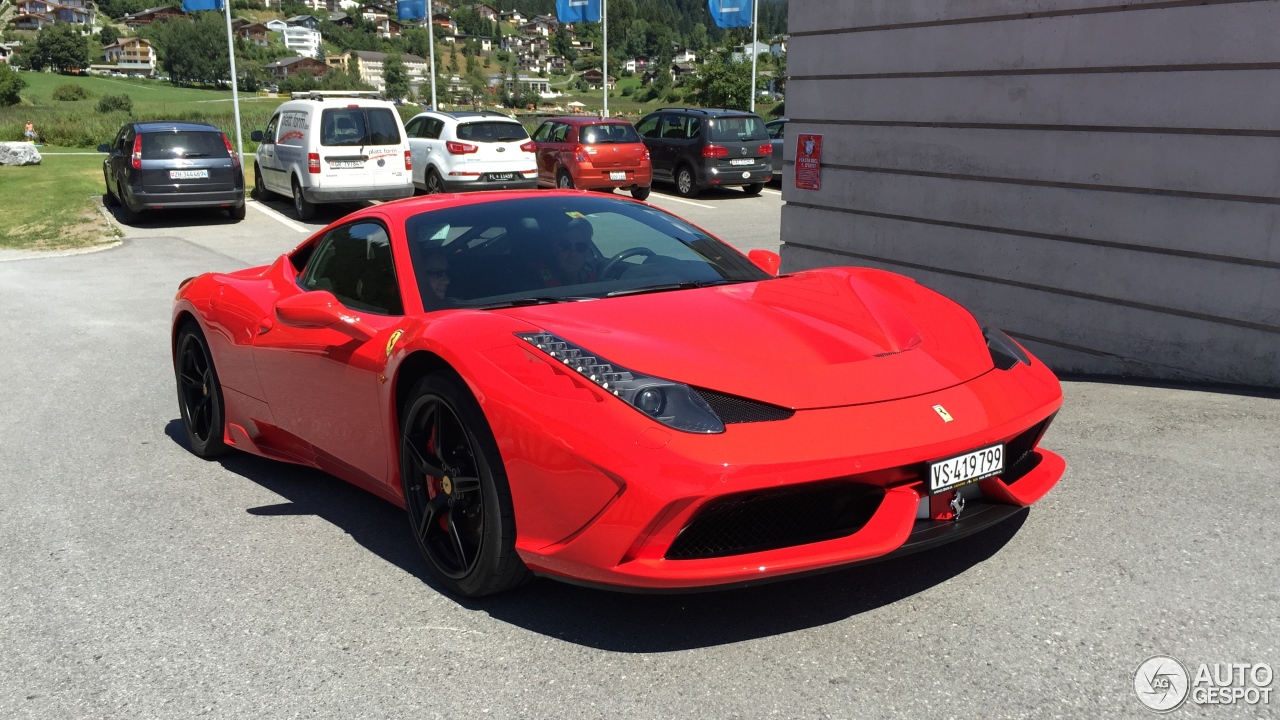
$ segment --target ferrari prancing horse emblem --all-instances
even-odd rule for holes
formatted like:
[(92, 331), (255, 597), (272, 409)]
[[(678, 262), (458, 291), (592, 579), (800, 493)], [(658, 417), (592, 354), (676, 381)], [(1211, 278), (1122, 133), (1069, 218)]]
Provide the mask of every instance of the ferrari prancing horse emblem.
[(403, 330), (396, 330), (391, 335), (386, 346), (386, 356), (389, 358), (396, 344), (403, 333)]
[(953, 418), (949, 412), (941, 405), (935, 405), (931, 407), (945, 423), (949, 423), (953, 421)]

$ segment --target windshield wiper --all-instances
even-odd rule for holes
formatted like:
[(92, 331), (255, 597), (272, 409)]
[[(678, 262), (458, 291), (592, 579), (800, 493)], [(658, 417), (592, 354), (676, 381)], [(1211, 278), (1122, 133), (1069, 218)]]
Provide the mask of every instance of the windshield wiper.
[(727, 280), (705, 280), (701, 281), (688, 281), (655, 285), (616, 291), (608, 293), (606, 297), (615, 297), (660, 292), (701, 288), (722, 285), (732, 283)]
[(590, 297), (580, 297), (576, 296), (564, 297), (547, 297), (527, 297), (481, 305), (470, 308), (477, 310), (487, 310), (500, 309), (548, 304), (553, 304), (565, 302), (572, 302), (595, 299)]

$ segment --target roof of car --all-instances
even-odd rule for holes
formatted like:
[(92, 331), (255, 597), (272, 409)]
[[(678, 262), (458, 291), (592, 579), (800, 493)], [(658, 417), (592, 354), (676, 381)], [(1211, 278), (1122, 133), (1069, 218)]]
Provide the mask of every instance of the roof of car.
[(669, 107), (667, 108), (659, 108), (656, 112), (668, 111), (671, 112), (684, 112), (695, 113), (713, 117), (726, 116), (758, 116), (757, 114), (749, 111), (736, 110), (721, 108), (691, 108)]
[(219, 132), (218, 128), (208, 124), (199, 123), (181, 122), (150, 121), (146, 122), (134, 123), (135, 132), (162, 132), (185, 131), (210, 131)]
[(503, 113), (495, 111), (457, 111), (451, 112), (426, 109), (422, 114), (429, 114), (447, 117), (459, 120), (483, 118), (498, 120), (505, 120), (518, 123), (519, 121), (512, 117)]
[(622, 118), (601, 118), (593, 116), (562, 116), (546, 118), (545, 121), (551, 121), (574, 125), (605, 124), (605, 123), (630, 125), (630, 122)]

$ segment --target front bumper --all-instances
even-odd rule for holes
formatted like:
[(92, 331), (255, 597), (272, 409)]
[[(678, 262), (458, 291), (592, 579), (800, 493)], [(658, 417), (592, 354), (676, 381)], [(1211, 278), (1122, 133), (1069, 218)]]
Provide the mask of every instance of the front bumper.
[(318, 204), (333, 203), (350, 203), (373, 200), (388, 201), (412, 197), (414, 193), (414, 188), (411, 184), (388, 186), (375, 186), (356, 188), (302, 188), (303, 197), (309, 202)]
[[(979, 482), (982, 497), (973, 501), (972, 511), (953, 522), (944, 511), (951, 493), (928, 497), (917, 470), (926, 463), (1020, 436), (1050, 417), (1061, 405), (1061, 389), (1047, 368), (1035, 361), (1034, 367), (991, 372), (962, 385), (919, 397), (867, 405), (800, 411), (789, 420), (730, 425), (722, 436), (695, 436), (651, 428), (642, 432), (632, 461), (612, 465), (588, 457), (583, 460), (620, 488), (586, 525), (555, 543), (534, 543), (522, 537), (516, 549), (533, 572), (582, 584), (629, 590), (670, 591), (754, 584), (793, 575), (825, 571), (900, 554), (956, 539), (997, 523), (1040, 499), (1062, 477), (1066, 462), (1052, 452), (1036, 447), (1036, 460), (1025, 473), (1007, 483), (997, 477)], [(878, 486), (883, 494), (870, 517), (852, 534), (755, 552), (691, 559), (670, 559), (674, 541), (710, 503), (738, 493), (844, 482)], [(955, 422), (942, 423), (931, 408), (941, 403), (955, 416)], [(519, 515), (522, 479), (518, 469), (511, 470)], [(584, 467), (577, 491), (589, 488)]]

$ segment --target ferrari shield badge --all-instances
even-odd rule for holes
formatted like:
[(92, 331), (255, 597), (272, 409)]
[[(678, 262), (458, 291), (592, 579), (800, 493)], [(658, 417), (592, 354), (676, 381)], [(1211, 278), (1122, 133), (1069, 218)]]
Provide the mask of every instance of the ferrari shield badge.
[(404, 332), (401, 330), (395, 330), (389, 338), (385, 349), (387, 358), (389, 358), (396, 344)]
[(941, 405), (935, 405), (931, 407), (945, 423), (949, 423), (953, 421), (953, 418), (949, 412)]

